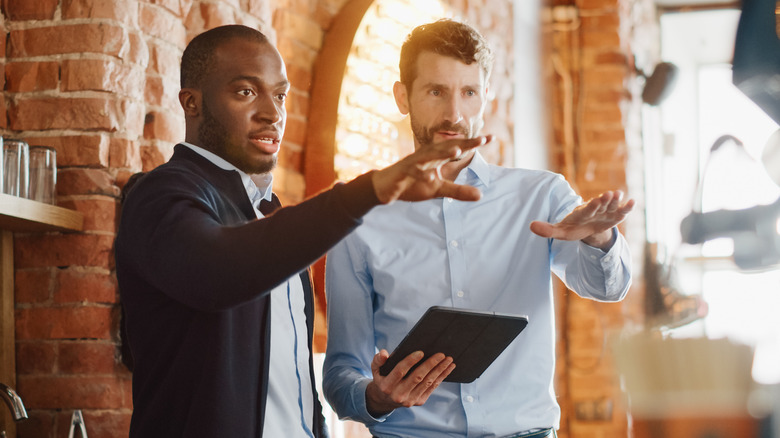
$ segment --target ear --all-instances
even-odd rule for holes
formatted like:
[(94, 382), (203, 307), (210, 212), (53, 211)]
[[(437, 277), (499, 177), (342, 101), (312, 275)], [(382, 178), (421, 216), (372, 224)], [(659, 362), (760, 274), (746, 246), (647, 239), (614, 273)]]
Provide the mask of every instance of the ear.
[(179, 101), (184, 111), (185, 117), (196, 118), (201, 114), (202, 96), (200, 90), (189, 88), (185, 88), (180, 90), (178, 97), (179, 97)]
[(393, 86), (393, 92), (396, 103), (399, 110), (403, 115), (407, 115), (409, 112), (409, 107), (407, 87), (403, 83), (396, 81)]

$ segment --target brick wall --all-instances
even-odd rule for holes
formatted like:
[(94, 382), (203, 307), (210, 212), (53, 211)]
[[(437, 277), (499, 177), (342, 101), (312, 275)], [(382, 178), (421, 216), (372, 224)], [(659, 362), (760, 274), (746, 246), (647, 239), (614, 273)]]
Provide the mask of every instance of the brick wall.
[[(151, 169), (167, 160), (175, 143), (183, 138), (183, 116), (178, 105), (178, 61), (185, 44), (194, 34), (221, 24), (240, 23), (260, 28), (275, 41), (286, 62), (292, 89), (288, 102), (288, 127), (276, 174), (277, 188), (284, 204), (302, 201), (306, 190), (303, 163), (313, 66), (333, 18), (349, 0), (2, 0), (2, 68), (5, 73), (4, 99), (0, 101), (2, 135), (58, 149), (58, 205), (81, 211), (86, 219), (83, 233), (15, 234), (17, 385), (31, 417), (18, 425), (19, 436), (30, 438), (65, 437), (72, 409), (83, 409), (90, 438), (126, 436), (131, 410), (130, 374), (119, 360), (117, 292), (112, 253), (120, 189), (132, 173)], [(581, 61), (564, 60), (569, 72), (582, 72), (583, 119), (591, 129), (583, 129), (576, 145), (579, 174), (567, 175), (582, 188), (586, 197), (605, 186), (627, 188), (625, 163), (631, 152), (626, 140), (621, 102), (632, 99), (623, 81), (630, 73), (624, 39), (617, 33), (622, 19), (617, 0), (583, 0), (577, 5), (595, 13), (581, 29), (582, 54), (565, 48), (566, 37), (550, 45)], [(561, 388), (566, 415), (573, 415), (570, 400), (597, 400), (603, 395), (617, 402), (619, 395), (614, 385), (606, 393), (599, 382), (612, 385), (609, 368), (601, 369), (602, 361), (590, 376), (578, 376), (578, 365), (589, 365), (601, 350), (593, 347), (600, 333), (623, 323), (626, 306), (578, 309), (578, 302), (562, 297)], [(498, 53), (486, 128), (500, 137), (487, 156), (493, 163), (512, 164), (511, 73), (513, 68), (511, 41), (511, 3), (485, 0), (449, 0), (448, 5), (484, 32)], [(606, 434), (589, 434), (588, 423), (565, 425), (578, 436), (625, 436), (625, 422), (617, 408)], [(550, 118), (559, 129), (561, 116), (554, 104)], [(554, 156), (565, 157), (558, 140)], [(588, 87), (610, 77), (608, 86)], [(561, 85), (550, 75), (555, 90)]]
[(586, 200), (606, 190), (620, 189), (638, 202), (634, 212), (620, 228), (629, 241), (634, 259), (634, 282), (628, 297), (619, 304), (601, 304), (580, 298), (558, 283), (558, 331), (556, 387), (563, 410), (563, 419), (559, 436), (583, 438), (626, 437), (629, 429), (625, 397), (620, 388), (610, 349), (610, 341), (623, 330), (642, 326), (644, 289), (641, 265), (645, 238), (643, 213), (644, 185), (641, 134), (641, 88), (633, 65), (635, 52), (652, 53), (658, 46), (653, 2), (648, 0), (574, 0), (546, 2), (545, 53), (552, 138), (551, 151), (552, 161)]
[[(28, 143), (55, 146), (59, 157), (58, 205), (83, 212), (86, 221), (83, 233), (16, 234), (15, 239), (17, 368), (19, 389), (31, 418), (19, 424), (19, 437), (60, 437), (66, 435), (72, 409), (83, 409), (90, 437), (110, 437), (126, 435), (131, 409), (130, 373), (121, 364), (117, 352), (118, 325), (117, 292), (113, 266), (112, 247), (117, 218), (117, 197), (122, 186), (132, 173), (151, 169), (167, 160), (175, 143), (183, 138), (183, 118), (178, 105), (178, 61), (187, 41), (202, 30), (226, 23), (240, 23), (258, 27), (273, 38), (286, 61), (292, 89), (288, 105), (288, 127), (277, 176), (279, 194), (287, 204), (300, 201), (305, 191), (302, 164), (312, 68), (330, 21), (346, 1), (202, 1), (180, 0), (135, 1), (119, 0), (4, 0), (2, 11), (6, 52), (3, 61), (6, 83), (0, 123), (4, 136), (24, 138)], [(492, 24), (493, 17), (512, 14), (475, 14), (483, 24)]]

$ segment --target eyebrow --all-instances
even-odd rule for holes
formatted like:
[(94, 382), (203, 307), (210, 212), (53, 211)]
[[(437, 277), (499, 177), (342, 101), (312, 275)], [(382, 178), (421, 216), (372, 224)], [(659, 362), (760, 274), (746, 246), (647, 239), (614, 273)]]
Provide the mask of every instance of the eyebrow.
[[(230, 82), (235, 82), (244, 80), (251, 82), (258, 82), (258, 77), (254, 76), (246, 75), (240, 75), (242, 76), (237, 76), (233, 78)], [(290, 88), (291, 84), (289, 80), (285, 79), (273, 85), (272, 88), (276, 89), (279, 88)]]
[[(429, 82), (422, 85), (422, 88), (426, 89), (435, 88), (451, 88), (445, 84), (433, 82)], [(468, 89), (479, 90), (481, 86), (474, 84), (466, 84), (459, 88), (460, 89)]]

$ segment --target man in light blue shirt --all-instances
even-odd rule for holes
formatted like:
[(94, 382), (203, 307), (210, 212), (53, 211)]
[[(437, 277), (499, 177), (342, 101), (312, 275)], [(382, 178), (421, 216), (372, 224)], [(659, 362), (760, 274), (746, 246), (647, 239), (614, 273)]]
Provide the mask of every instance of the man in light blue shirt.
[[(478, 152), (469, 151), (441, 168), (443, 178), (480, 189), (483, 199), (470, 204), (443, 197), (418, 203), (398, 202), (378, 207), (365, 216), (363, 224), (330, 251), (327, 261), (328, 340), (323, 387), (325, 396), (340, 417), (365, 423), (376, 437), (553, 437), (560, 422), (560, 410), (554, 394), (555, 326), (551, 271), (581, 296), (601, 301), (619, 301), (627, 294), (631, 281), (629, 250), (616, 227), (634, 207), (633, 199), (623, 203), (621, 191), (606, 192), (584, 204), (561, 175), (545, 171), (504, 168), (488, 164)], [(475, 137), (481, 129), (492, 55), (482, 36), (470, 27), (447, 19), (415, 28), (401, 51), (401, 79), (393, 89), (399, 109), (410, 117), (416, 148), (449, 139)], [(530, 324), (480, 377), (468, 385), (442, 381), (458, 365), (442, 354), (435, 355), (410, 372), (423, 354), (408, 355), (386, 376), (379, 375), (379, 368), (425, 311), (433, 305), (527, 315)]]

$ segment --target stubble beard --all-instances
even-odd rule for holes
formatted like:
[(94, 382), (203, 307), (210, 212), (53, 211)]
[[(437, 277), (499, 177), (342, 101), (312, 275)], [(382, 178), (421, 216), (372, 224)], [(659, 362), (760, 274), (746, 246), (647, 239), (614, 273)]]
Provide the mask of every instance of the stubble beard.
[(270, 156), (269, 160), (265, 160), (261, 162), (253, 162), (248, 159), (243, 151), (243, 145), (234, 145), (230, 148), (230, 138), (228, 129), (214, 117), (205, 102), (202, 109), (203, 113), (203, 119), (198, 129), (198, 136), (203, 145), (198, 145), (220, 156), (247, 174), (262, 174), (271, 172), (276, 166), (277, 162), (277, 155)]

